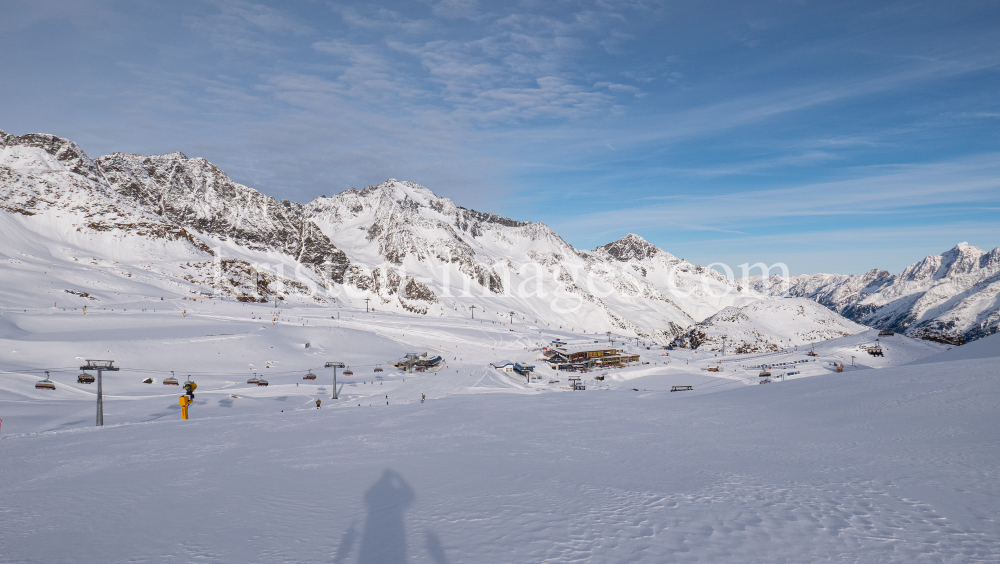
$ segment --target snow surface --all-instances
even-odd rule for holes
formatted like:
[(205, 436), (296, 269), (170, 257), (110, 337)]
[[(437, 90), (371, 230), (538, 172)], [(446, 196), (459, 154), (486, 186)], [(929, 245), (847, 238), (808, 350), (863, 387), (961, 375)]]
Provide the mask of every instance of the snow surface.
[[(797, 351), (734, 355), (629, 345), (648, 364), (584, 374), (587, 391), (566, 390), (565, 375), (539, 365), (540, 382), (502, 373), (487, 364), (507, 358), (537, 360), (540, 346), (556, 337), (580, 346), (593, 337), (540, 326), (338, 309), (301, 305), (280, 310), (236, 301), (157, 300), (115, 304), (114, 311), (6, 310), (0, 316), (0, 493), (0, 562), (581, 562), (992, 562), (1000, 558), (996, 427), (1000, 381), (995, 358), (919, 366), (901, 365), (946, 347), (900, 336), (881, 340), (887, 356), (861, 359), (859, 346), (875, 342), (874, 330), (819, 343), (815, 359)], [(74, 382), (83, 358), (114, 358), (122, 371), (105, 375), (105, 428), (94, 428), (94, 386)], [(445, 355), (447, 366), (435, 374), (404, 374), (386, 363), (411, 351)], [(177, 388), (161, 384), (171, 369), (199, 383), (191, 421), (180, 421)], [(332, 371), (321, 366), (330, 359), (351, 365), (355, 376), (339, 378), (341, 400), (330, 400)], [(796, 375), (758, 386), (758, 364)], [(50, 369), (56, 392), (34, 389), (41, 367)], [(831, 364), (858, 354), (858, 366), (837, 374)], [(254, 371), (270, 380), (266, 389), (244, 383)], [(672, 385), (693, 385), (692, 392), (670, 393)], [(301, 378), (310, 368), (320, 376), (314, 384)]]

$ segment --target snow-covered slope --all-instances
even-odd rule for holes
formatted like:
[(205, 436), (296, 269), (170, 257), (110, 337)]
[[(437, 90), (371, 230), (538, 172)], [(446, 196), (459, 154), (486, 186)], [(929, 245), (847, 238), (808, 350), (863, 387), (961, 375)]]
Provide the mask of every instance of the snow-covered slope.
[[(875, 330), (818, 344), (816, 357), (794, 352), (723, 355), (626, 343), (640, 363), (581, 374), (587, 390), (571, 391), (566, 374), (540, 366), (535, 381), (492, 369), (491, 361), (537, 358), (539, 343), (590, 343), (592, 335), (550, 328), (541, 322), (516, 324), (315, 304), (270, 305), (232, 301), (116, 297), (112, 293), (85, 314), (60, 307), (0, 307), (0, 562), (432, 562), (995, 562), (1000, 552), (996, 512), (1000, 381), (993, 358), (895, 369), (897, 365), (943, 349), (944, 345), (897, 336), (881, 340), (887, 354), (869, 362), (860, 349), (877, 337)], [(121, 371), (103, 374), (104, 427), (95, 428), (96, 385), (78, 382), (79, 366), (89, 358), (113, 359)], [(406, 373), (387, 364), (412, 351), (441, 355), (447, 366), (436, 373)], [(181, 420), (178, 388), (163, 383), (173, 373), (198, 384), (189, 420)], [(343, 361), (353, 372), (340, 371), (335, 401), (328, 361)], [(759, 364), (772, 366), (774, 381), (759, 386)], [(55, 391), (34, 388), (43, 376), (55, 383)], [(255, 373), (270, 381), (266, 388), (246, 382)], [(834, 372), (833, 362), (849, 364), (843, 373)]]
[[(793, 276), (788, 282), (790, 286), (789, 295), (813, 299), (848, 318), (872, 327), (897, 331), (916, 337), (937, 339), (946, 342), (971, 341), (997, 332), (1000, 328), (1000, 247), (988, 252), (963, 242), (941, 255), (932, 255), (911, 265), (895, 276), (883, 270), (873, 270), (861, 276), (821, 274)], [(752, 286), (755, 291), (777, 295), (783, 292), (780, 276), (763, 280), (757, 279)]]
[(750, 302), (742, 307), (728, 307), (692, 327), (676, 340), (677, 344), (705, 351), (721, 351), (724, 343), (727, 352), (734, 354), (775, 351), (860, 333), (868, 329), (825, 308), (813, 301), (801, 298), (786, 298)]
[[(87, 315), (3, 312), (25, 335), (16, 339), (0, 337), (3, 365), (35, 358), (69, 370), (52, 372), (57, 391), (35, 390), (38, 373), (5, 373), (0, 381), (0, 500), (0, 562), (261, 562), (408, 563), (579, 562), (988, 563), (1000, 560), (997, 420), (1000, 416), (1000, 371), (993, 359), (854, 370), (757, 386), (681, 371), (661, 365), (640, 380), (573, 391), (515, 381), (483, 365), (488, 359), (513, 355), (538, 333), (433, 316), (355, 313), (337, 322), (317, 306), (289, 308), (275, 327), (243, 315), (260, 304), (198, 302), (194, 316), (182, 318), (178, 310)], [(373, 373), (371, 364), (419, 344), (455, 350), (455, 370), (432, 374)], [(104, 375), (106, 427), (94, 428), (94, 386), (76, 383), (73, 357), (99, 353), (116, 359), (122, 371)], [(180, 420), (177, 388), (160, 384), (173, 368), (200, 383), (189, 421)], [(357, 374), (340, 380), (342, 400), (330, 400), (331, 371), (317, 369), (325, 359), (347, 360)], [(268, 373), (268, 388), (247, 385), (248, 368)], [(670, 383), (694, 384), (694, 392), (670, 393)], [(757, 378), (756, 370), (736, 374), (729, 365), (718, 375)], [(310, 365), (321, 377), (316, 382), (301, 379)]]

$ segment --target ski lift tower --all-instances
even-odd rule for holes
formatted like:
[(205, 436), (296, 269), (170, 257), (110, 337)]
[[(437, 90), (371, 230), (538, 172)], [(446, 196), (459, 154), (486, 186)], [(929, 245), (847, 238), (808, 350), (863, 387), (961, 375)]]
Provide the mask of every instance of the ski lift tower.
[(416, 362), (422, 357), (426, 356), (428, 354), (426, 352), (422, 353), (410, 352), (405, 354), (405, 359), (404, 363), (406, 368), (407, 373), (413, 373), (413, 368)]
[(103, 371), (117, 371), (120, 369), (113, 366), (113, 360), (95, 360), (87, 359), (87, 365), (80, 367), (80, 371), (88, 371), (97, 370), (97, 396), (96, 419), (96, 426), (103, 426), (103, 405), (102, 382), (102, 377)]
[(725, 356), (726, 344), (727, 337), (726, 336), (722, 336), (722, 352), (723, 356)]
[(325, 368), (334, 368), (333, 391), (331, 399), (338, 399), (337, 395), (337, 368), (344, 368), (345, 364), (341, 362), (325, 362)]

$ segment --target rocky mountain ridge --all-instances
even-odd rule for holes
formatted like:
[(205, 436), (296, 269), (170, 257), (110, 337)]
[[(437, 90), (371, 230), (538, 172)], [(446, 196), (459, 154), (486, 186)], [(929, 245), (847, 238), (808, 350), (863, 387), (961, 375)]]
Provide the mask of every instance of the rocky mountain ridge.
[[(591, 250), (576, 249), (544, 224), (517, 220), (464, 208), (416, 184), (393, 179), (360, 190), (352, 189), (303, 204), (278, 200), (236, 182), (210, 162), (178, 152), (148, 156), (119, 152), (92, 159), (74, 142), (43, 133), (14, 136), (0, 131), (0, 207), (17, 220), (10, 227), (51, 237), (64, 256), (92, 253), (96, 264), (105, 261), (185, 280), (191, 293), (222, 293), (255, 302), (296, 295), (314, 301), (372, 307), (431, 315), (483, 315), (498, 320), (521, 316), (580, 331), (617, 332), (669, 343), (694, 324), (729, 308), (778, 295), (778, 279), (755, 280), (751, 287), (674, 256), (634, 234)], [(945, 254), (926, 258), (896, 276), (876, 269), (862, 276), (808, 275), (789, 278), (791, 297), (807, 297), (859, 323), (942, 339), (975, 338), (997, 331), (1000, 249), (989, 253), (962, 244)], [(168, 257), (174, 262), (154, 267), (146, 257)]]
[(988, 252), (964, 242), (940, 255), (931, 255), (907, 267), (895, 276), (883, 270), (872, 270), (860, 276), (821, 274), (792, 276), (786, 281), (778, 276), (755, 280), (751, 288), (763, 294), (780, 295), (783, 281), (789, 284), (789, 295), (809, 298), (854, 321), (871, 327), (905, 333), (909, 335), (953, 344), (978, 339), (1000, 331), (1000, 247)]
[[(510, 314), (582, 331), (613, 331), (668, 342), (687, 326), (732, 301), (733, 282), (711, 270), (680, 260), (634, 235), (592, 251), (575, 249), (544, 224), (516, 220), (461, 207), (419, 185), (394, 180), (302, 204), (277, 200), (234, 181), (207, 160), (176, 153), (147, 156), (119, 152), (92, 160), (76, 143), (51, 135), (11, 135), (0, 131), (0, 171), (4, 188), (0, 208), (19, 217), (10, 226), (25, 242), (39, 235), (47, 253), (58, 247), (53, 259), (88, 255), (90, 264), (186, 281), (192, 294), (221, 293), (256, 302), (298, 295), (327, 303), (362, 304), (429, 315), (469, 315), (475, 306), (480, 316), (508, 320)], [(99, 296), (99, 286), (82, 293)]]

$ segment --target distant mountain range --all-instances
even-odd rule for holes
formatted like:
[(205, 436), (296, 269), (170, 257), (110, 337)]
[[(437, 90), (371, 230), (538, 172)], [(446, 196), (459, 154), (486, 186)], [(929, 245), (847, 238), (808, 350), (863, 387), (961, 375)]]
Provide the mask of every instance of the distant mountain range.
[[(871, 327), (905, 333), (911, 336), (957, 344), (961, 341), (971, 341), (997, 332), (1000, 321), (1000, 247), (988, 252), (967, 243), (961, 243), (941, 255), (932, 255), (907, 267), (895, 276), (883, 270), (872, 270), (860, 276), (852, 275), (820, 274), (792, 276), (787, 280), (790, 296), (809, 298), (854, 321)], [(776, 276), (766, 279), (756, 279), (752, 288), (762, 294), (777, 295), (782, 293), (782, 278)]]
[[(592, 250), (575, 249), (544, 224), (520, 221), (464, 208), (418, 185), (394, 180), (301, 204), (275, 199), (236, 182), (206, 160), (177, 153), (148, 156), (118, 153), (91, 159), (73, 142), (43, 133), (14, 136), (0, 131), (0, 256), (8, 282), (0, 297), (5, 305), (28, 302), (110, 303), (125, 297), (221, 295), (248, 302), (297, 301), (434, 315), (467, 316), (499, 322), (530, 320), (579, 332), (624, 334), (666, 344), (727, 306), (739, 307), (776, 296), (778, 279), (755, 279), (749, 286), (669, 254), (634, 234)], [(860, 277), (822, 274), (790, 278), (791, 295), (810, 298), (859, 323), (945, 339), (977, 338), (997, 331), (1000, 249), (987, 253), (964, 244), (939, 257), (929, 257), (895, 277), (877, 270)]]

